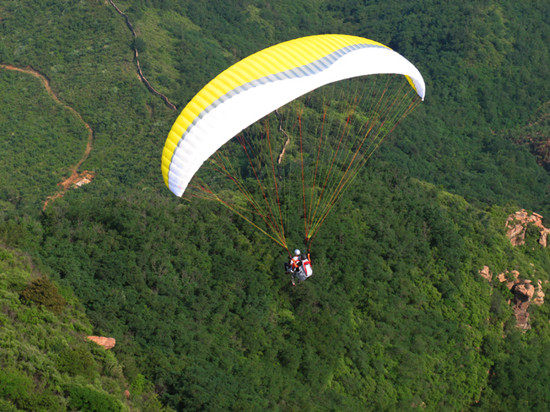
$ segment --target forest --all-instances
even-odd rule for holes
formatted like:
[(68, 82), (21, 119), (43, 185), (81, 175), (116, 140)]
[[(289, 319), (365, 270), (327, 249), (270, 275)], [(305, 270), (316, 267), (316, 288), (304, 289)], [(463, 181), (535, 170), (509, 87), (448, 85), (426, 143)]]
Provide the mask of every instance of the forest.
[[(540, 241), (540, 227), (527, 225), (524, 244), (514, 245), (507, 235), (507, 217), (520, 210), (543, 215), (542, 224), (550, 228), (549, 106), (547, 81), (550, 77), (550, 5), (543, 1), (465, 1), (461, 2), (325, 0), (318, 1), (58, 0), (0, 2), (0, 410), (30, 411), (356, 410), (546, 410), (550, 400), (550, 303), (528, 305), (528, 328), (518, 327), (514, 303), (519, 297), (508, 285), (515, 274), (548, 293), (550, 251)], [(201, 198), (178, 198), (164, 184), (160, 166), (163, 147), (170, 128), (189, 100), (217, 74), (256, 51), (300, 36), (338, 32), (377, 40), (403, 55), (417, 67), (426, 81), (426, 99), (386, 137), (329, 214), (311, 246), (315, 276), (293, 287), (283, 267), (288, 252), (220, 203)], [(86, 339), (90, 335), (116, 338), (116, 346), (108, 351)], [(86, 185), (59, 185), (86, 176)], [(490, 269), (490, 281), (479, 275), (485, 265)], [(84, 155), (91, 134), (91, 151)]]

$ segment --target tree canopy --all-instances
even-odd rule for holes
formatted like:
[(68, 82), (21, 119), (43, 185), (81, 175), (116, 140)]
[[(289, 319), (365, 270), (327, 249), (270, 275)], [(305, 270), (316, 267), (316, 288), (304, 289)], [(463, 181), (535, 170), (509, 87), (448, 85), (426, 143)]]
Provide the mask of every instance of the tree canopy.
[[(418, 2), (306, 1), (114, 1), (132, 22), (137, 38), (110, 2), (26, 1), (15, 3), (0, 0), (0, 165), (0, 274), (1, 312), (0, 405), (6, 409), (91, 410), (319, 410), (507, 410), (515, 408), (546, 410), (549, 381), (550, 304), (530, 305), (530, 330), (518, 331), (510, 304), (514, 294), (496, 279), (489, 283), (478, 274), (486, 264), (494, 275), (518, 269), (522, 278), (547, 287), (550, 253), (537, 242), (537, 231), (529, 228), (525, 245), (513, 247), (504, 232), (507, 216), (522, 207), (548, 217), (550, 177), (540, 162), (550, 74), (548, 3), (543, 1), (466, 2), (447, 4), (426, 0)], [(146, 87), (138, 76), (133, 50), (139, 49), (139, 64), (147, 80), (181, 110), (203, 85), (227, 67), (258, 50), (292, 38), (321, 33), (342, 33), (367, 37), (388, 45), (417, 65), (427, 83), (426, 100), (396, 128), (364, 168), (317, 236), (311, 250), (315, 276), (293, 288), (283, 270), (286, 253), (219, 204), (200, 199), (181, 200), (165, 187), (160, 170), (162, 146), (177, 113)], [(94, 172), (94, 180), (42, 206), (83, 156), (87, 135), (86, 122), (94, 132), (91, 152), (79, 169)], [(109, 353), (80, 338), (92, 334), (116, 337), (117, 346)], [(48, 80), (57, 102), (37, 77), (7, 69), (5, 65), (36, 70)]]

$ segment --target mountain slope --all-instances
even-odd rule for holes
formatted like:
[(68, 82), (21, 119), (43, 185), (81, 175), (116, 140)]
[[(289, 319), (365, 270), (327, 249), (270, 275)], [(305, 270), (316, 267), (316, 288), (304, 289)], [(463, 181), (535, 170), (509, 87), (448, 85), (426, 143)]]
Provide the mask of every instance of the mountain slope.
[[(515, 270), (534, 283), (550, 280), (548, 251), (529, 235), (525, 246), (513, 247), (505, 235), (506, 218), (522, 207), (548, 216), (550, 177), (528, 150), (512, 143), (532, 131), (523, 129), (547, 100), (549, 9), (544, 1), (442, 4), (427, 0), (416, 3), (347, 1), (238, 2), (154, 1), (115, 1), (129, 17), (138, 36), (135, 40), (122, 17), (108, 1), (0, 2), (0, 62), (21, 67), (31, 66), (47, 76), (58, 98), (78, 112), (93, 131), (94, 145), (82, 168), (97, 173), (90, 184), (72, 189), (41, 211), (44, 200), (55, 192), (85, 148), (86, 128), (52, 101), (37, 80), (0, 69), (1, 163), (11, 166), (0, 177), (0, 239), (6, 246), (2, 292), (8, 306), (2, 318), (12, 335), (21, 329), (29, 340), (45, 346), (44, 327), (74, 322), (79, 331), (116, 337), (116, 357), (81, 341), (73, 329), (57, 338), (94, 367), (62, 372), (53, 359), (27, 356), (24, 371), (7, 358), (3, 376), (26, 390), (2, 394), (2, 398), (20, 408), (72, 405), (67, 376), (75, 376), (81, 391), (124, 407), (145, 409), (151, 381), (161, 401), (177, 410), (222, 409), (378, 410), (383, 409), (540, 409), (547, 405), (549, 305), (530, 305), (531, 330), (519, 331), (510, 304), (515, 295), (497, 280), (489, 283), (478, 274), (486, 264), (494, 275)], [(368, 37), (389, 45), (418, 65), (428, 84), (426, 101), (391, 135), (326, 222), (311, 251), (316, 275), (295, 289), (281, 272), (286, 255), (232, 214), (212, 203), (176, 199), (164, 186), (159, 169), (164, 138), (177, 114), (147, 89), (136, 74), (133, 47), (137, 47), (144, 76), (180, 109), (214, 75), (248, 54), (280, 41), (320, 32), (340, 32)], [(29, 254), (40, 271), (58, 284), (69, 308), (58, 315), (17, 298), (31, 275), (13, 249)], [(124, 403), (121, 365), (130, 386), (131, 404)], [(85, 309), (91, 325), (75, 307), (74, 293)], [(32, 368), (39, 368), (37, 382), (30, 378)], [(26, 345), (20, 353), (40, 351)]]

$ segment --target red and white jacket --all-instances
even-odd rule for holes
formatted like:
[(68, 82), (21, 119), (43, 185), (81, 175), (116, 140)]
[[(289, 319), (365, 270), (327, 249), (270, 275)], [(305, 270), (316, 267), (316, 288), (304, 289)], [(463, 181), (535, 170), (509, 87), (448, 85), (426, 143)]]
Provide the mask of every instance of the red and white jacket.
[(290, 265), (292, 269), (292, 270), (297, 271), (301, 265), (302, 267), (303, 265), (304, 272), (307, 278), (313, 274), (311, 262), (309, 258), (309, 253), (307, 259), (303, 259), (299, 256), (294, 256), (290, 261)]
[(300, 264), (301, 261), (300, 256), (295, 256), (291, 258), (290, 263), (291, 267), (293, 270), (297, 270), (299, 268)]

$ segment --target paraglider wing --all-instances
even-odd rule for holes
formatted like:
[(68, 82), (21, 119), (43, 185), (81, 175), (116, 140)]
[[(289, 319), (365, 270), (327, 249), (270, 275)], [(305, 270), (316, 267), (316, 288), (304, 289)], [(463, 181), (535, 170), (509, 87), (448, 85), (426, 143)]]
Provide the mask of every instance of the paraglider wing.
[(267, 48), (242, 60), (221, 73), (203, 88), (182, 111), (168, 135), (162, 155), (162, 171), (165, 182), (172, 192), (178, 196), (183, 194), (192, 178), (204, 162), (222, 146), (243, 129), (287, 103), (321, 86), (344, 79), (373, 74), (400, 74), (405, 76), (420, 98), (424, 99), (425, 85), (421, 74), (408, 60), (389, 48), (377, 42), (359, 37), (343, 35), (320, 35), (296, 39)]

